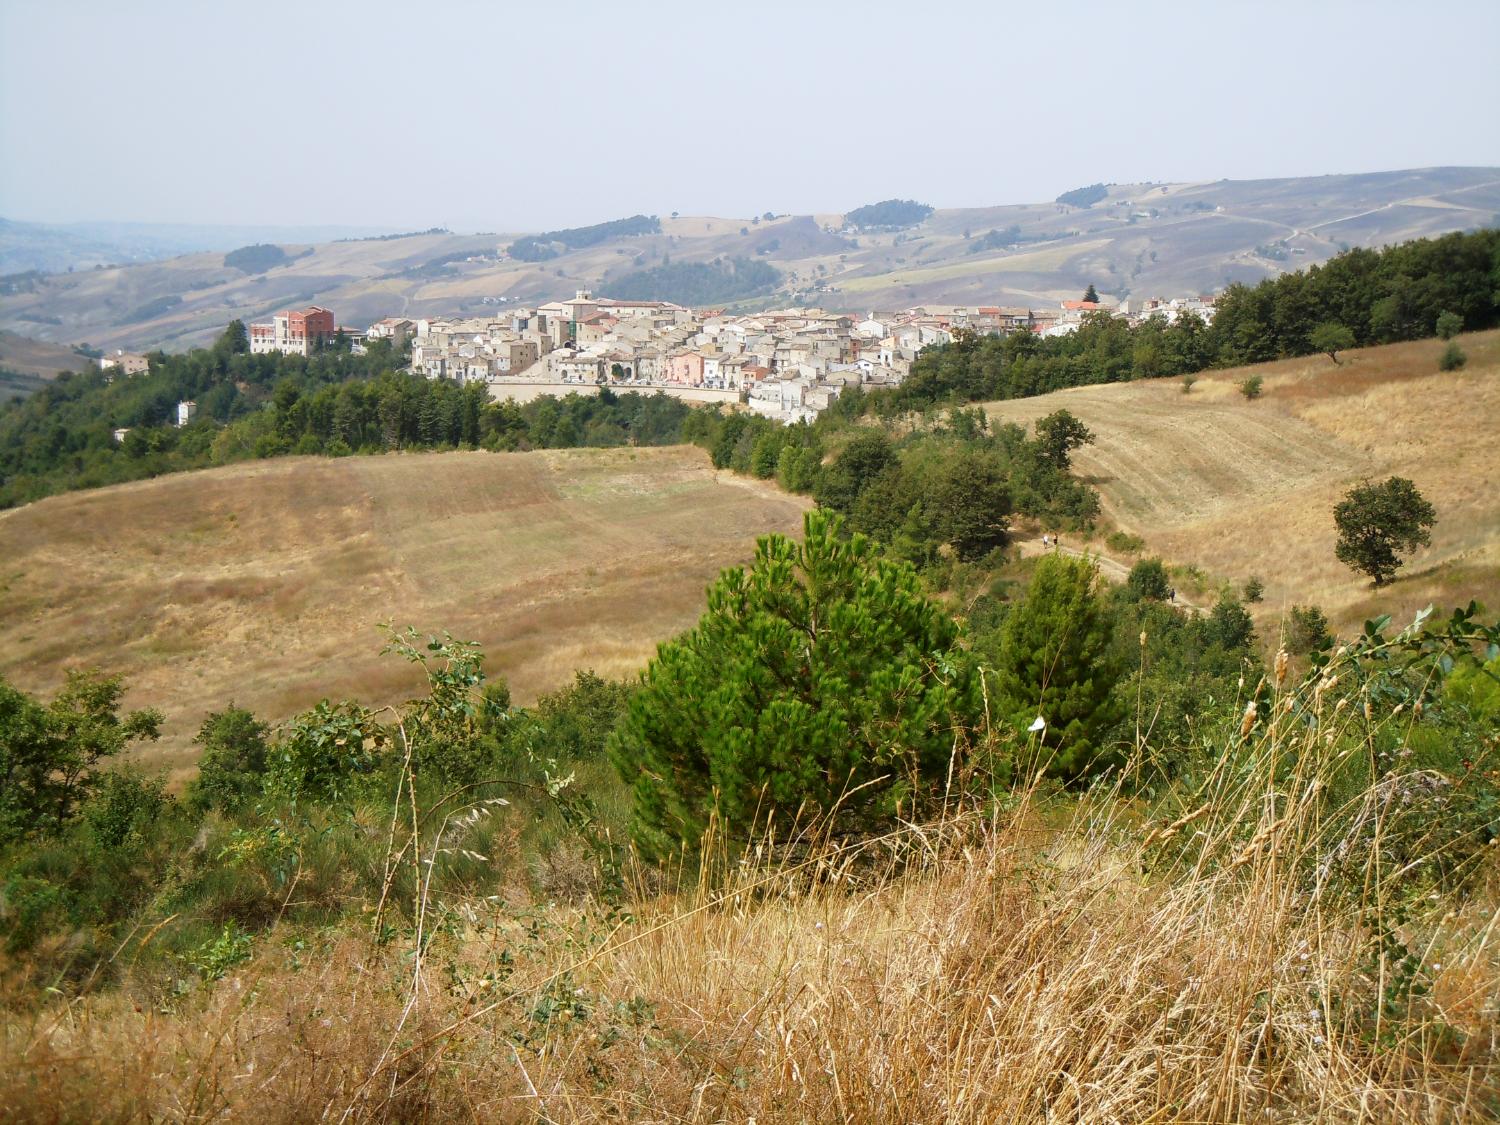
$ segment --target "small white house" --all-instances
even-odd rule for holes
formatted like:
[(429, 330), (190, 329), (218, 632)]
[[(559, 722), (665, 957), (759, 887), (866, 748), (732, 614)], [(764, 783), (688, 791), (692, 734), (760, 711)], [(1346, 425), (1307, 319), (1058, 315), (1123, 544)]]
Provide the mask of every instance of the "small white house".
[(179, 429), (189, 424), (196, 417), (197, 407), (196, 402), (188, 400), (178, 402), (176, 410), (176, 425)]

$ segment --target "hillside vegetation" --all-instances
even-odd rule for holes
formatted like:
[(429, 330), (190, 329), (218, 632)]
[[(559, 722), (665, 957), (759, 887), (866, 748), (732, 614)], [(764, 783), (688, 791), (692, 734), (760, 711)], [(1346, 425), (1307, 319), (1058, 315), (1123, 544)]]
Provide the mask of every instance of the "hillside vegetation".
[(716, 473), (697, 449), (672, 448), (512, 455), (480, 453), (329, 460), (294, 458), (187, 474), (55, 498), (0, 515), (0, 627), (8, 637), (0, 674), (23, 687), (52, 690), (65, 668), (95, 666), (128, 675), (132, 702), (159, 705), (167, 715), (167, 737), (149, 753), (152, 763), (182, 769), (195, 758), (187, 743), (205, 713), (232, 700), (268, 718), (283, 719), (324, 696), (393, 700), (413, 687), (406, 670), (379, 656), (378, 622), (429, 622), (480, 641), (522, 701), (563, 683), (579, 668), (621, 677), (637, 669), (659, 641), (690, 624), (702, 606), (704, 585), (723, 567), (746, 557), (756, 534), (797, 527), (806, 502), (763, 485)]
[[(644, 217), (534, 236), (427, 233), (401, 238), (309, 244), (307, 236), (280, 243), (293, 262), (252, 276), (224, 265), (223, 252), (192, 254), (159, 263), (37, 278), (0, 298), (0, 327), (51, 341), (137, 349), (206, 343), (230, 318), (261, 319), (283, 306), (315, 303), (334, 309), (342, 323), (361, 327), (388, 315), (480, 315), (497, 312), (497, 302), (536, 302), (567, 297), (581, 287), (609, 296), (621, 276), (667, 264), (759, 258), (782, 274), (783, 283), (757, 300), (763, 303), (797, 302), (856, 312), (934, 302), (979, 305), (1053, 306), (1095, 284), (1106, 300), (1205, 293), (1326, 260), (1344, 247), (1370, 247), (1493, 224), (1500, 211), (1500, 169), (1437, 168), (1370, 174), (1253, 181), (1113, 185), (1086, 210), (1055, 202), (937, 210), (906, 229), (837, 236), (845, 215), (662, 218), (657, 232)], [(182, 297), (180, 306), (151, 305), (166, 296)], [(150, 319), (130, 320), (130, 313), (157, 308)]]
[[(1493, 434), (1500, 431), (1500, 332), (1459, 337), (1471, 360), (1458, 374), (1439, 371), (1440, 340), (1419, 341), (1341, 353), (1338, 367), (1323, 355), (1203, 374), (1186, 395), (1178, 381), (1161, 379), (1075, 389), (985, 406), (995, 421), (1026, 423), (1062, 408), (1072, 412), (1095, 433), (1095, 441), (1076, 452), (1078, 470), (1098, 488), (1107, 519), (1145, 540), (1145, 551), (1238, 583), (1255, 574), (1266, 583), (1265, 615), (1276, 618), (1291, 604), (1319, 604), (1341, 627), (1355, 626), (1378, 610), (1408, 616), (1425, 605), (1478, 598), (1489, 605), (1500, 604), (1500, 465)], [(1374, 597), (1367, 582), (1334, 559), (1333, 506), (1351, 484), (1392, 474), (1413, 479), (1440, 512), (1431, 547), (1419, 551), (1393, 587)], [(1247, 402), (1237, 388), (1252, 373), (1264, 379), (1263, 397)]]

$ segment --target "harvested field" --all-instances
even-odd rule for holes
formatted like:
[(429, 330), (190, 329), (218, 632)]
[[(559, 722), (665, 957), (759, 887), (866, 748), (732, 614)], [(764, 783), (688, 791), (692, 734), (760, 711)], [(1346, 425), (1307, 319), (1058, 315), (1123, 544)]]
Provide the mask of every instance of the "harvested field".
[[(991, 418), (1027, 424), (1058, 409), (1068, 409), (1093, 429), (1098, 440), (1075, 455), (1079, 471), (1098, 485), (1109, 520), (1146, 540), (1146, 551), (1179, 565), (1196, 564), (1215, 576), (1238, 582), (1255, 573), (1266, 582), (1264, 614), (1275, 620), (1292, 604), (1320, 604), (1337, 625), (1350, 626), (1379, 611), (1406, 618), (1429, 602), (1448, 607), (1475, 597), (1493, 607), (1500, 602), (1500, 472), (1500, 331), (1458, 337), (1470, 361), (1457, 373), (1438, 372), (1442, 341), (1428, 340), (1341, 353), (1338, 367), (1323, 355), (1203, 375), (1187, 395), (1175, 379), (1072, 389), (1043, 397), (988, 404)], [(1380, 591), (1335, 560), (1332, 509), (1352, 483), (1394, 475), (1412, 478), (1439, 513), (1431, 546), (1414, 554), (1391, 586)], [(1251, 372), (1264, 377), (1264, 397), (1247, 402), (1236, 387)]]
[(490, 674), (503, 674), (522, 704), (570, 679), (576, 668), (622, 678), (642, 667), (657, 643), (692, 624), (703, 608), (705, 587), (722, 568), (748, 559), (758, 534), (799, 530), (804, 500), (711, 468), (706, 455), (688, 446), (664, 449), (574, 450), (519, 454), (451, 453), (339, 459), (280, 459), (57, 497), (0, 515), (0, 627), (8, 638), (0, 673), (24, 689), (52, 694), (67, 668), (96, 666), (128, 676), (130, 705), (161, 707), (167, 714), (167, 736), (142, 756), (152, 764), (187, 772), (195, 755), (189, 741), (206, 713), (233, 701), (268, 719), (283, 719), (325, 696), (392, 702), (418, 687), (409, 667), (380, 653), (382, 620), (481, 642)]

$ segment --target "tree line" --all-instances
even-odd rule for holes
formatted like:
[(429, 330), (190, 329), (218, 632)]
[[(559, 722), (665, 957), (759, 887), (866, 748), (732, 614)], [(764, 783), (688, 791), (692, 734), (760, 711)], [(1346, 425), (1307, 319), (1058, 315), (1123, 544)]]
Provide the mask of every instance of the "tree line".
[(1043, 338), (1021, 331), (999, 338), (960, 331), (952, 343), (922, 350), (902, 386), (869, 402), (890, 414), (938, 403), (1027, 397), (1074, 386), (1190, 374), (1212, 368), (1244, 365), (1353, 347), (1366, 346), (1490, 328), (1500, 324), (1500, 230), (1488, 229), (1418, 240), (1379, 250), (1352, 249), (1321, 265), (1254, 284), (1233, 284), (1218, 296), (1211, 325), (1189, 311), (1169, 323), (1164, 316), (1152, 316), (1134, 327), (1105, 311), (1086, 314), (1074, 334)]

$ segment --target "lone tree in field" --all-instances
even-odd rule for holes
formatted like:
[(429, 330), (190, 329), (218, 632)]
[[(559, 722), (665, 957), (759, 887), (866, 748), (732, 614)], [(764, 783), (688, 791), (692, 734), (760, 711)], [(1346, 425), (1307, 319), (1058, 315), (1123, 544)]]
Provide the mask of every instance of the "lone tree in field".
[(797, 814), (834, 813), (836, 831), (862, 830), (893, 816), (942, 785), (958, 729), (973, 719), (977, 689), (972, 667), (958, 646), (958, 627), (942, 607), (925, 597), (910, 566), (883, 559), (865, 537), (841, 538), (839, 517), (823, 510), (806, 515), (804, 544), (776, 534), (760, 538), (752, 566), (727, 570), (708, 592), (708, 608), (693, 630), (661, 645), (610, 744), (610, 754), (634, 797), (633, 836), (644, 852), (658, 857), (698, 845), (712, 817), (731, 839), (742, 839), (773, 810), (784, 825)]
[(1338, 366), (1337, 352), (1341, 351), (1354, 347), (1355, 341), (1352, 331), (1342, 324), (1327, 322), (1315, 326), (1310, 337), (1311, 344), (1316, 350), (1325, 354)]
[(1351, 489), (1334, 509), (1334, 518), (1339, 534), (1335, 556), (1351, 568), (1371, 576), (1376, 587), (1388, 582), (1402, 564), (1401, 554), (1431, 543), (1428, 529), (1436, 522), (1436, 511), (1410, 480), (1393, 476), (1378, 484), (1364, 484)]

